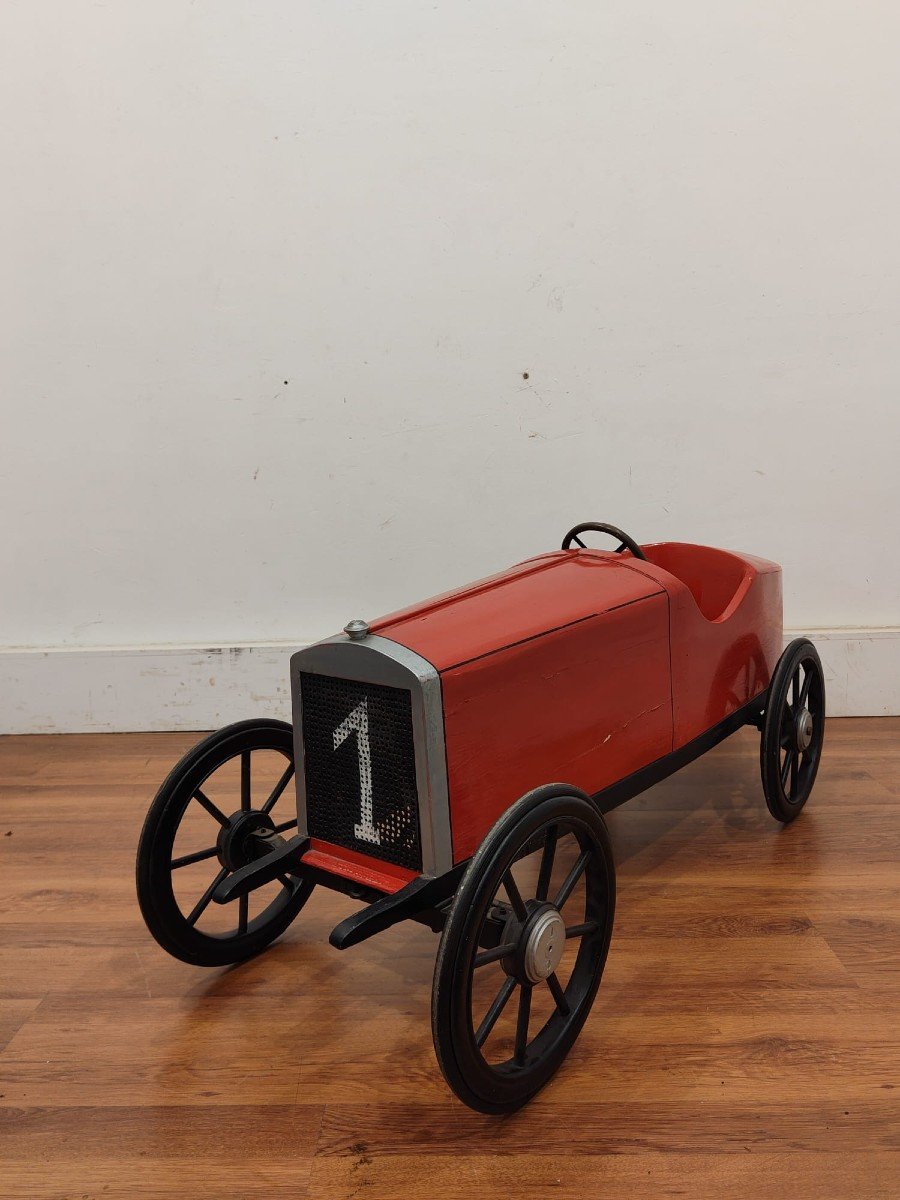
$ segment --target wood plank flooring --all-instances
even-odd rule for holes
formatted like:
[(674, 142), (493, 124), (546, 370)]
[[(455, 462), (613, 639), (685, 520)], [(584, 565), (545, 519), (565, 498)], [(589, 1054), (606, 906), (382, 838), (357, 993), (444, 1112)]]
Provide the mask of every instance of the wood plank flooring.
[(328, 931), (355, 906), (345, 898), (318, 890), (282, 941), (255, 960), (230, 970), (201, 971), (167, 958), (144, 930), (134, 897), (133, 858), (143, 814), (162, 777), (198, 734), (0, 738), (0, 1195), (6, 1198), (275, 1197), (370, 1200), (555, 1197), (767, 1197), (900, 1197), (900, 719), (833, 719), (814, 796), (796, 824), (783, 830), (768, 818), (758, 781), (758, 736), (750, 729), (608, 817), (619, 869), (617, 920), (607, 971), (592, 1016), (561, 1073), (529, 1108), (503, 1120), (469, 1113), (446, 1090), (434, 1060), (428, 1019), (435, 936), (410, 922), (342, 954), (327, 946)]

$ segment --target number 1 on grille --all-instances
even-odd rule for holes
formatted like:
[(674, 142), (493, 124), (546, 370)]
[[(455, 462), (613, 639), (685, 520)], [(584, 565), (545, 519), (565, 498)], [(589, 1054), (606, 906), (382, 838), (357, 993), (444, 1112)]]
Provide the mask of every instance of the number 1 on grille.
[(373, 824), (373, 800), (370, 745), (369, 738), (367, 698), (364, 698), (349, 715), (333, 732), (334, 747), (336, 751), (350, 735), (355, 731), (358, 756), (361, 808), (361, 822), (354, 825), (354, 837), (378, 845), (381, 841), (379, 833)]

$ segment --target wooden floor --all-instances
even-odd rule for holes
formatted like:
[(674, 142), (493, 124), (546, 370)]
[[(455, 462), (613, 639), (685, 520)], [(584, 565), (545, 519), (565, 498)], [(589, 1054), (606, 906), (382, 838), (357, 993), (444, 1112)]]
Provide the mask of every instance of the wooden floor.
[(256, 960), (232, 970), (203, 972), (167, 958), (142, 927), (134, 896), (133, 855), (144, 811), (161, 778), (196, 735), (143, 735), (0, 738), (0, 1194), (4, 1197), (214, 1197), (429, 1198), (619, 1197), (863, 1198), (900, 1196), (900, 719), (830, 721), (819, 782), (807, 809), (793, 826), (782, 830), (768, 818), (758, 782), (757, 735), (748, 730), (608, 818), (620, 870), (616, 929), (603, 985), (587, 1027), (558, 1077), (527, 1110), (502, 1120), (472, 1114), (447, 1093), (434, 1060), (428, 1019), (435, 936), (409, 923), (343, 954), (327, 946), (328, 931), (354, 905), (319, 890), (282, 941)]

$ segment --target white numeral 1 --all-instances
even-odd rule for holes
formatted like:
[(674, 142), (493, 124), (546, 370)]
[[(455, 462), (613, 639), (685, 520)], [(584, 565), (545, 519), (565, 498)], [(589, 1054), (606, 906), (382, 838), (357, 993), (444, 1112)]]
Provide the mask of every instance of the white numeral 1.
[(342, 723), (333, 732), (333, 738), (335, 751), (348, 737), (352, 732), (356, 733), (359, 768), (361, 807), (361, 823), (354, 825), (354, 837), (378, 845), (382, 839), (373, 824), (373, 801), (370, 747), (368, 725), (367, 698), (364, 698)]

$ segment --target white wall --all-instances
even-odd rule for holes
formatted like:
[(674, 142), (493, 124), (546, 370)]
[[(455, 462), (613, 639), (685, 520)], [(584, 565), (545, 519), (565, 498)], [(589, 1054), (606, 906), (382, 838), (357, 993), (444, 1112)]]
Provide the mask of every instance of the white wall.
[(752, 550), (783, 562), (788, 626), (878, 628), (900, 624), (897, 461), (900, 439), (900, 159), (898, 151), (900, 9), (884, 0), (778, 4), (701, 2), (364, 3), (30, 0), (0, 9), (0, 228), (3, 240), (0, 644), (15, 648), (300, 643), (553, 546), (577, 519), (612, 519), (642, 540), (682, 538)]

